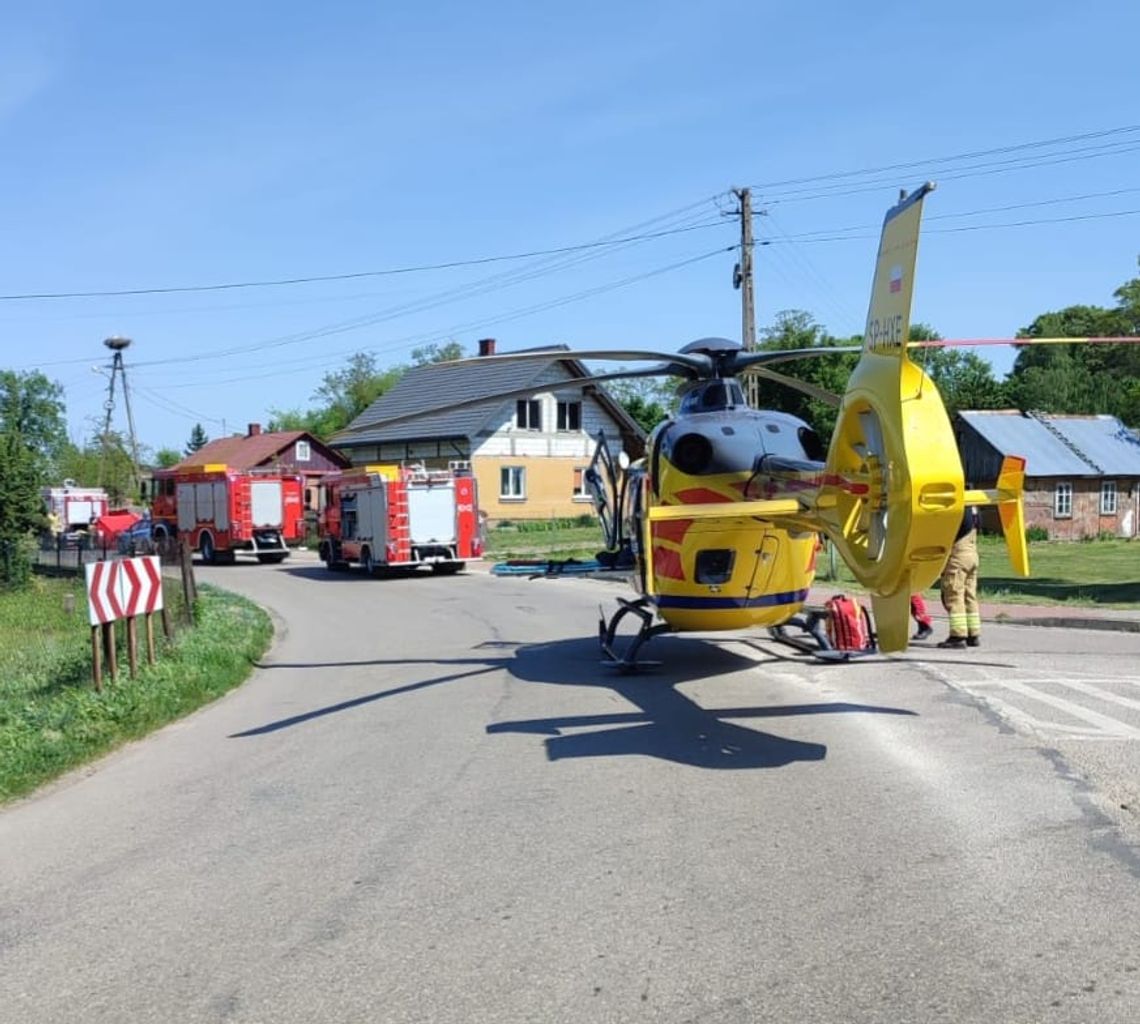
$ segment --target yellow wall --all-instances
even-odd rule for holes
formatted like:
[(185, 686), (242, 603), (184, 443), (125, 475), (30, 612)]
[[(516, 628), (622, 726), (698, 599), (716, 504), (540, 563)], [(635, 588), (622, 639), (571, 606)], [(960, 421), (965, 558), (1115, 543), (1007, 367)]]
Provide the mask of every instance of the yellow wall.
[[(495, 457), (483, 456), (472, 459), (472, 470), (478, 482), (479, 505), (492, 523), (499, 520), (570, 518), (593, 513), (593, 506), (588, 499), (573, 500), (575, 468), (587, 468), (590, 459), (583, 457), (570, 458), (509, 456)], [(503, 466), (524, 468), (526, 498), (521, 500), (500, 499), (500, 470)]]

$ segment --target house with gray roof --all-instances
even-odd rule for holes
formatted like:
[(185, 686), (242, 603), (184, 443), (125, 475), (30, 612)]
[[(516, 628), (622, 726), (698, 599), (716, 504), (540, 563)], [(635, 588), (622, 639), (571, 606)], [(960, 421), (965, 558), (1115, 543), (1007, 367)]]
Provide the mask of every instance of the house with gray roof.
[[(356, 465), (384, 463), (422, 463), (431, 468), (457, 467), (471, 470), (478, 482), (480, 507), (490, 521), (571, 517), (592, 511), (584, 477), (600, 431), (613, 454), (624, 449), (633, 459), (644, 453), (645, 432), (600, 385), (577, 383), (591, 374), (578, 360), (558, 355), (566, 346), (549, 347), (550, 360), (437, 363), (414, 368), (330, 441)], [(480, 357), (495, 354), (494, 339), (479, 341)], [(502, 398), (511, 391), (525, 395)]]
[(1132, 538), (1140, 532), (1140, 437), (1113, 416), (1050, 414), (1001, 410), (997, 411), (964, 411), (957, 414), (955, 428), (967, 480), (978, 486), (993, 484), (1004, 455), (1018, 455), (1026, 458), (1025, 525), (1045, 528), (1051, 539), (1074, 540), (1106, 534)]

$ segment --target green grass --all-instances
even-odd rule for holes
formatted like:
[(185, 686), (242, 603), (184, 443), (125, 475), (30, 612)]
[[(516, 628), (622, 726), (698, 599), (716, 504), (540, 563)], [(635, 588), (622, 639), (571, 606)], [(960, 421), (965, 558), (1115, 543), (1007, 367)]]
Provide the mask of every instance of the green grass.
[(487, 531), (485, 559), (498, 562), (514, 559), (593, 559), (604, 546), (601, 528), (596, 524), (589, 526), (555, 524), (549, 527), (544, 520), (542, 530), (532, 526), (520, 530), (518, 526), (498, 527)]
[[(130, 680), (123, 642), (126, 624), (119, 622), (119, 678), (114, 682), (104, 673), (104, 693), (95, 693), (91, 677), (90, 630), (82, 581), (36, 577), (28, 590), (0, 592), (0, 803), (27, 793), (39, 785), (151, 731), (215, 699), (242, 681), (271, 641), (272, 627), (267, 615), (251, 602), (230, 593), (202, 587), (193, 629), (181, 629), (170, 644), (165, 643), (157, 616), (155, 620), (159, 657), (154, 667), (145, 662), (145, 631), (140, 621), (139, 676)], [(180, 596), (177, 586), (166, 585), (166, 599), (177, 622)]]
[[(1067, 604), (1105, 607), (1132, 608), (1140, 605), (1140, 541), (1117, 540), (1092, 540), (1085, 542), (1034, 542), (1029, 545), (1030, 577), (1013, 575), (1004, 543), (999, 537), (986, 535), (980, 539), (979, 596), (984, 600), (1017, 604)], [(851, 572), (840, 561), (836, 584), (857, 589)], [(820, 559), (821, 570), (826, 569), (826, 559)], [(927, 593), (937, 598), (937, 587)], [(825, 571), (816, 578), (825, 582)]]
[[(1023, 578), (1013, 575), (1002, 539), (986, 535), (980, 539), (980, 592), (983, 599), (1010, 603), (1091, 605), (1126, 608), (1140, 606), (1140, 542), (1114, 539), (1077, 542), (1032, 542), (1029, 547), (1031, 577)], [(490, 530), (487, 539), (487, 559), (497, 561), (512, 559), (592, 559), (602, 546), (600, 528), (575, 526), (523, 533), (510, 529)], [(827, 579), (827, 557), (820, 557), (818, 582), (833, 582), (842, 587), (857, 590), (854, 577), (839, 559), (835, 581)], [(937, 588), (928, 592), (937, 600)]]

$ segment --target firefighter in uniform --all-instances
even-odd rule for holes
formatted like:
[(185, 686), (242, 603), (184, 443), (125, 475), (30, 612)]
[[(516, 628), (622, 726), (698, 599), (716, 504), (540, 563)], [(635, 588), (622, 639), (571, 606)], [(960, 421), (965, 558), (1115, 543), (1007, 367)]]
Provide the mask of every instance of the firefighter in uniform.
[(980, 646), (981, 617), (977, 597), (977, 582), (978, 560), (977, 535), (979, 516), (976, 508), (970, 506), (965, 509), (963, 519), (941, 578), (941, 601), (949, 616), (949, 636), (936, 646), (943, 648), (955, 649)]

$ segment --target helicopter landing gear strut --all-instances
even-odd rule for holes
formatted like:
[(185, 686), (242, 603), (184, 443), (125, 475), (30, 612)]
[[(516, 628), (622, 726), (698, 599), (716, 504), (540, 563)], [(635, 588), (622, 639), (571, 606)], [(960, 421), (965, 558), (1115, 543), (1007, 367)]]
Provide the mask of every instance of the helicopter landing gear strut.
[[(603, 663), (615, 668), (623, 675), (639, 669), (658, 666), (661, 662), (638, 660), (636, 654), (642, 644), (656, 636), (670, 631), (671, 627), (663, 622), (654, 624), (655, 613), (648, 599), (643, 597), (633, 601), (618, 598), (619, 608), (607, 622), (604, 611), (600, 609), (599, 630), (599, 643), (608, 660)], [(618, 654), (613, 647), (618, 627), (622, 619), (631, 613), (640, 619), (639, 630), (622, 653)]]

